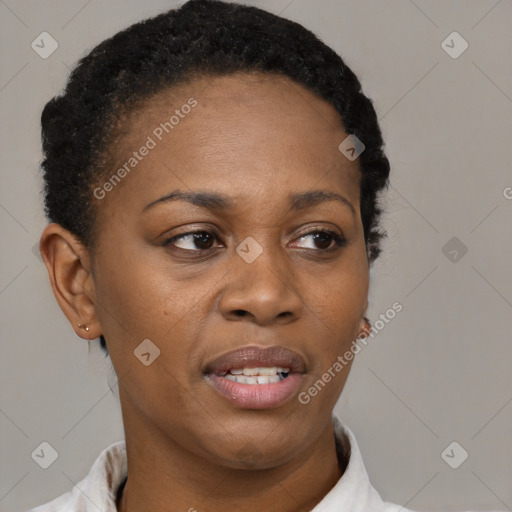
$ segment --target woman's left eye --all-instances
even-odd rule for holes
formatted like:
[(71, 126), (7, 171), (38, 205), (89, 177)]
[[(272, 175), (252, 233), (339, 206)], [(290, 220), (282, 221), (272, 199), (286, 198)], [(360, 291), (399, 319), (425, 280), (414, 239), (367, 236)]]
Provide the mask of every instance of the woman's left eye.
[[(342, 247), (346, 245), (346, 240), (343, 235), (340, 234), (333, 231), (317, 230), (304, 234), (299, 237), (299, 240), (305, 240), (312, 236), (310, 245), (302, 248), (315, 250), (319, 250), (322, 252), (327, 252)], [(334, 241), (334, 246), (331, 245)]]

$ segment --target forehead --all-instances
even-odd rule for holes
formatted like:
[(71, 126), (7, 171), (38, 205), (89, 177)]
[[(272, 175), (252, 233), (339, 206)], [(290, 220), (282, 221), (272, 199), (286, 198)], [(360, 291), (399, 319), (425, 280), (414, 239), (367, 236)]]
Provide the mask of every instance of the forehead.
[(291, 190), (322, 188), (358, 189), (359, 177), (359, 164), (346, 159), (337, 147), (347, 136), (340, 116), (332, 105), (287, 77), (257, 73), (238, 73), (224, 76), (202, 76), (187, 83), (168, 88), (139, 104), (122, 123), (119, 137), (113, 150), (115, 163), (112, 167), (113, 171), (127, 162), (134, 151), (143, 146), (149, 137), (155, 145), (142, 160), (137, 162), (136, 172), (130, 172), (111, 195), (112, 201), (122, 187), (151, 202), (157, 192), (168, 193), (174, 188), (235, 189), (241, 193), (249, 191), (255, 196), (286, 189), (286, 196)]

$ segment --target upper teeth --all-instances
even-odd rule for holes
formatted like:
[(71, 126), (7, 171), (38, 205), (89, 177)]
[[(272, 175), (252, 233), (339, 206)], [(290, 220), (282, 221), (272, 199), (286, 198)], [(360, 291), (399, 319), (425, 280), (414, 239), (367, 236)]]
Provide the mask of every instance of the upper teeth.
[(276, 383), (280, 381), (284, 378), (283, 374), (287, 374), (290, 372), (290, 368), (276, 367), (261, 367), (257, 368), (229, 369), (229, 371), (223, 374), (224, 377), (233, 381), (246, 384), (259, 384)]
[(266, 376), (277, 375), (277, 373), (290, 373), (290, 368), (274, 367), (260, 367), (258, 368), (229, 369), (229, 372), (233, 375), (255, 376), (259, 375), (262, 376)]

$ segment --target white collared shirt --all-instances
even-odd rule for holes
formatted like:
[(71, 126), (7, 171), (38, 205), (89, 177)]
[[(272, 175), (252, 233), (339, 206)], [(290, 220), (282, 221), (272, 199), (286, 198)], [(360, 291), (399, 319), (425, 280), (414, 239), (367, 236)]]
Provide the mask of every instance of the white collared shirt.
[[(116, 505), (117, 490), (127, 475), (127, 461), (125, 441), (118, 441), (102, 451), (96, 460), (87, 476), (75, 485), (73, 489), (52, 501), (32, 509), (28, 512), (99, 512), (117, 512)], [(343, 453), (339, 448), (344, 447), (345, 455), (350, 446), (350, 458), (344, 473), (335, 485), (315, 507), (311, 512), (338, 512), (342, 511), (359, 512), (412, 512), (401, 506), (385, 502), (381, 498), (370, 482), (355, 437), (348, 427), (344, 426), (337, 417), (333, 415), (333, 421), (339, 458)]]

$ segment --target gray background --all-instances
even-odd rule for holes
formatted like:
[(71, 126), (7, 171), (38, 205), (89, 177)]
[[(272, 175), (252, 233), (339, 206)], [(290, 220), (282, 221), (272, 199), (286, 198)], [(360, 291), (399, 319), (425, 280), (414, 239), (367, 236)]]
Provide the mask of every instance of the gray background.
[[(512, 198), (511, 145), (512, 123), (512, 1), (378, 0), (369, 1), (307, 0), (250, 2), (304, 24), (340, 53), (360, 78), (365, 92), (375, 101), (392, 167), (392, 184), (385, 202), (384, 224), (389, 236), (372, 271), (369, 318), (374, 322), (397, 300), (404, 308), (359, 354), (337, 409), (343, 420), (356, 434), (371, 480), (385, 499), (418, 510), (512, 510), (512, 274), (510, 267), (512, 248)], [(0, 362), (0, 511), (24, 510), (59, 496), (84, 477), (102, 449), (123, 437), (120, 411), (109, 360), (103, 360), (96, 344), (83, 341), (75, 335), (53, 297), (45, 267), (32, 251), (46, 223), (42, 211), (39, 132), (39, 116), (45, 102), (63, 87), (69, 68), (85, 51), (128, 24), (178, 4), (171, 1), (72, 0), (68, 1), (0, 0), (1, 55), (0, 104), (2, 115), (0, 139), (1, 148), (0, 235), (1, 239), (0, 298), (1, 355)], [(32, 460), (31, 453), (44, 440), (58, 450), (59, 458), (45, 471)], [(31, 42), (45, 30), (57, 40), (60, 47), (46, 60), (31, 49)], [(458, 469), (452, 469), (440, 455), (455, 440), (470, 454)], [(469, 43), (469, 48), (455, 60), (440, 45), (455, 30)], [(452, 237), (457, 237), (456, 246), (441, 250)]]

